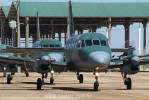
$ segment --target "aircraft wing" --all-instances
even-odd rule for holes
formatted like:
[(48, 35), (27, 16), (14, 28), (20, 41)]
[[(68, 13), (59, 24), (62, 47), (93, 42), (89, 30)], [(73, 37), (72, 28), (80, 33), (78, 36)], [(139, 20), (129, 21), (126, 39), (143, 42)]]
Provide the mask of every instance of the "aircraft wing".
[(136, 49), (132, 48), (112, 48), (111, 51), (114, 52), (132, 52)]
[(35, 62), (35, 60), (30, 58), (18, 57), (14, 56), (12, 57), (0, 56), (0, 62), (3, 63), (13, 63), (20, 64), (24, 64), (24, 62), (28, 62), (33, 63)]
[(8, 48), (4, 50), (1, 50), (1, 52), (8, 53), (28, 53), (39, 52), (43, 51), (41, 52), (64, 52), (64, 48)]

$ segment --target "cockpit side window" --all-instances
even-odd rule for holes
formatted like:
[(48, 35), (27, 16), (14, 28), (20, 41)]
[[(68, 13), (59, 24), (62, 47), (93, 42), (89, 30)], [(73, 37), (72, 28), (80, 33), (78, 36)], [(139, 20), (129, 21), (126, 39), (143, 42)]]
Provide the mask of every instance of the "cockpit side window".
[(54, 47), (54, 45), (50, 45), (50, 47)]
[(105, 40), (101, 40), (100, 43), (101, 41), (101, 46), (106, 46), (107, 45)]
[(84, 40), (82, 40), (81, 47), (84, 47), (85, 45)]
[(92, 46), (92, 41), (90, 40), (85, 40), (86, 46)]
[(93, 45), (100, 45), (100, 41), (98, 40), (93, 40)]
[(55, 47), (60, 47), (60, 45), (55, 45)]
[(43, 45), (44, 48), (49, 46), (47, 45)]

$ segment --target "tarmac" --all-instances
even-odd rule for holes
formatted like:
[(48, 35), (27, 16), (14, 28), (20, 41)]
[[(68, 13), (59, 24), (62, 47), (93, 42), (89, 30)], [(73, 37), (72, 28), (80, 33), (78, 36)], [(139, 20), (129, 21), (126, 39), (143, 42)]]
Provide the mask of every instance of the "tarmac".
[(0, 100), (149, 100), (149, 73), (147, 72), (141, 72), (130, 76), (132, 79), (132, 90), (126, 90), (126, 86), (124, 85), (123, 80), (120, 73), (118, 72), (99, 73), (99, 91), (95, 92), (94, 90), (93, 92), (93, 84), (95, 80), (93, 73), (82, 73), (84, 76), (84, 83), (80, 84), (78, 80), (77, 81), (76, 73), (69, 72), (65, 72), (63, 73), (55, 73), (54, 76), (55, 78), (54, 85), (49, 84), (49, 77), (46, 79), (44, 85), (42, 86), (42, 90), (36, 90), (36, 81), (38, 77), (41, 77), (41, 75), (37, 73), (30, 73), (30, 77), (25, 77), (25, 74), (21, 73), (16, 73), (14, 77), (13, 76), (12, 84), (6, 84), (6, 77), (2, 77), (3, 75), (4, 74), (0, 73)]

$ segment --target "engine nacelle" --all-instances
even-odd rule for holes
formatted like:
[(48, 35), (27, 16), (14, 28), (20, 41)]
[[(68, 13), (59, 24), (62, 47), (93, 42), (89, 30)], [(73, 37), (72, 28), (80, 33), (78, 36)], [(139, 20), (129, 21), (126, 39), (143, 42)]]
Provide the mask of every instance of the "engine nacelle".
[(120, 70), (122, 71), (120, 72), (123, 72), (127, 74), (136, 74), (139, 70), (139, 65), (127, 64), (129, 65), (124, 65), (123, 68), (122, 66)]
[(8, 65), (7, 66), (8, 70), (11, 72), (16, 72), (17, 70), (16, 64), (10, 64)]

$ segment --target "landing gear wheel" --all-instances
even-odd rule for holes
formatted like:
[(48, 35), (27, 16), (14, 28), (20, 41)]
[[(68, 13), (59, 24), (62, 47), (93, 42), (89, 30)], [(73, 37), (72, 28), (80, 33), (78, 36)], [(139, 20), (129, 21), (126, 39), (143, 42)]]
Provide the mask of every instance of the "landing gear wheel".
[(7, 77), (7, 84), (11, 84), (12, 76), (9, 74)]
[(94, 82), (94, 91), (98, 91), (99, 83), (98, 82)]
[(37, 81), (37, 90), (41, 90), (42, 82), (41, 78), (38, 78)]
[(80, 74), (79, 77), (79, 82), (82, 83), (83, 83), (83, 74)]
[(29, 77), (29, 75), (30, 74), (26, 73), (26, 77)]
[(3, 73), (3, 77), (6, 77), (6, 73)]
[(54, 82), (54, 78), (51, 77), (50, 80), (50, 84), (53, 84)]
[(125, 81), (125, 85), (127, 86), (127, 90), (131, 90), (132, 87), (131, 78), (127, 78)]

